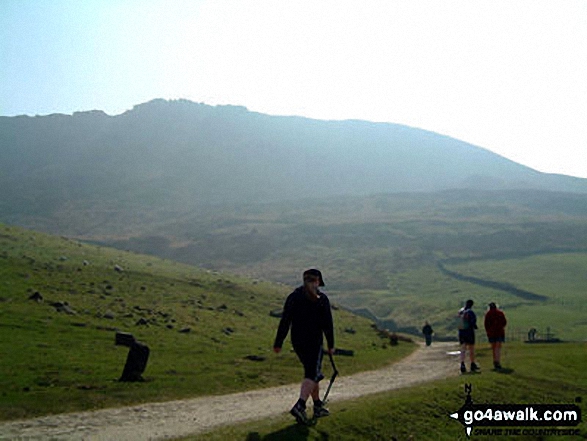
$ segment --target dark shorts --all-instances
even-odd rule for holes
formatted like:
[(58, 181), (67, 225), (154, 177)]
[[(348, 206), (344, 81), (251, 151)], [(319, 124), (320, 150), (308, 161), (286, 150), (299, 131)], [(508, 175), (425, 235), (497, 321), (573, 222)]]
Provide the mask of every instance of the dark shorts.
[(494, 338), (488, 338), (488, 340), (490, 343), (494, 343), (501, 342), (501, 343), (505, 342), (505, 337), (496, 337)]
[(296, 349), (296, 353), (298, 357), (304, 368), (304, 378), (310, 379), (313, 381), (318, 382), (324, 378), (324, 376), (321, 371), (322, 360), (323, 356), (323, 352), (322, 347), (309, 349), (305, 348), (301, 350)]
[(474, 345), (475, 343), (475, 335), (474, 330), (468, 330), (459, 330), (459, 343), (462, 344), (467, 344)]

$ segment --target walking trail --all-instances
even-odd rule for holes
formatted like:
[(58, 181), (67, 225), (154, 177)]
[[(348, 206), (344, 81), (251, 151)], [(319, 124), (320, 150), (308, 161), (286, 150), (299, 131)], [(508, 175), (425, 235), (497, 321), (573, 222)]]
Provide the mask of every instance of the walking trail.
[[(213, 396), (159, 403), (144, 404), (128, 407), (57, 415), (0, 424), (0, 439), (17, 440), (122, 440), (135, 441), (169, 439), (209, 431), (220, 426), (276, 416), (288, 412), (299, 391), (299, 383), (283, 386), (219, 396)], [(338, 377), (330, 393), (329, 401), (338, 402), (374, 393), (412, 386), (419, 383), (458, 375), (457, 357), (449, 352), (457, 350), (457, 344), (438, 342), (429, 347), (422, 346), (403, 360), (382, 369)]]

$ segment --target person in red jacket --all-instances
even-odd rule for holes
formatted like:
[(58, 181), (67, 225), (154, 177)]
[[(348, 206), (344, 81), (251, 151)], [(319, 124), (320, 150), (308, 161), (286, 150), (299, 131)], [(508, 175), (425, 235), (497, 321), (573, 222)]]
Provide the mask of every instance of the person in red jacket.
[(484, 324), (488, 339), (492, 347), (493, 355), (493, 363), (495, 369), (501, 369), (502, 367), (500, 362), (501, 352), (501, 347), (505, 340), (505, 328), (507, 321), (503, 312), (504, 311), (499, 310), (494, 302), (489, 303), (489, 309), (485, 315)]

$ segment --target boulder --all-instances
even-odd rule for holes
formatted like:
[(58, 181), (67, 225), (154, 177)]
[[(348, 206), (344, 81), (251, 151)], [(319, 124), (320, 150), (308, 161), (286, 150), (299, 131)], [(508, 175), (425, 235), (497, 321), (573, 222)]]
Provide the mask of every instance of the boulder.
[(129, 382), (144, 381), (142, 375), (146, 368), (150, 352), (148, 346), (140, 342), (134, 341), (131, 345), (122, 374), (119, 381), (124, 382)]
[(136, 340), (134, 336), (130, 333), (124, 332), (116, 332), (115, 337), (115, 345), (119, 345), (124, 346), (131, 347), (132, 345)]

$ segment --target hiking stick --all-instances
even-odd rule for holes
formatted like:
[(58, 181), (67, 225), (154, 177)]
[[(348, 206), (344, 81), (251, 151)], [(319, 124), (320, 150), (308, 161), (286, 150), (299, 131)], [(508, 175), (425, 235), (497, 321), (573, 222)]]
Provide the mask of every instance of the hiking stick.
[(338, 375), (339, 373), (337, 369), (336, 368), (333, 357), (331, 353), (328, 353), (333, 372), (332, 376), (331, 376), (329, 384), (322, 401), (326, 403), (327, 399), (333, 383), (335, 379)]

